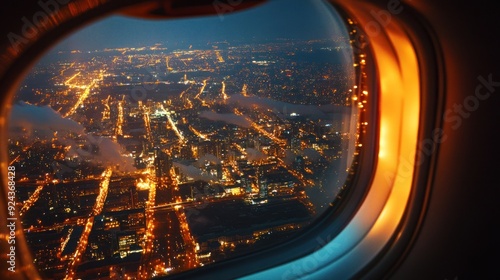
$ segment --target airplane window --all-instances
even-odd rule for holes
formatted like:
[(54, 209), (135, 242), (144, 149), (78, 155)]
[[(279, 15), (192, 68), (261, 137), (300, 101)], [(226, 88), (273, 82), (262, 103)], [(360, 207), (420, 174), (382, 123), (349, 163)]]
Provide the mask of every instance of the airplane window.
[(221, 4), (219, 15), (169, 20), (148, 20), (116, 15), (89, 25), (61, 41), (42, 57), (23, 80), (14, 99), (9, 120), (8, 151), (10, 165), (15, 171), (17, 209), (33, 262), (42, 277), (58, 279), (146, 279), (174, 274), (254, 252), (293, 237), (343, 202), (344, 194), (349, 191), (362, 148), (361, 139), (368, 125), (364, 115), (368, 106), (364, 67), (370, 58), (351, 40), (357, 31), (327, 3), (320, 1), (272, 1), (237, 13), (225, 13), (228, 4)]

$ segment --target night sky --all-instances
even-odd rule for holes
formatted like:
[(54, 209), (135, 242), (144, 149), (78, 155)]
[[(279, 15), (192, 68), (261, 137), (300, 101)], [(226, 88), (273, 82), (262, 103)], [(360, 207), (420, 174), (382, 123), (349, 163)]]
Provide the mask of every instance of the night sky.
[(106, 48), (150, 46), (160, 42), (168, 47), (195, 46), (220, 41), (251, 43), (279, 39), (297, 39), (301, 40), (335, 38), (340, 35), (346, 36), (346, 31), (338, 15), (332, 7), (319, 0), (272, 0), (267, 3), (248, 10), (230, 14), (226, 14), (221, 17), (217, 15), (196, 18), (169, 20), (145, 20), (120, 16), (113, 16), (86, 26), (57, 45), (54, 50), (98, 50)]

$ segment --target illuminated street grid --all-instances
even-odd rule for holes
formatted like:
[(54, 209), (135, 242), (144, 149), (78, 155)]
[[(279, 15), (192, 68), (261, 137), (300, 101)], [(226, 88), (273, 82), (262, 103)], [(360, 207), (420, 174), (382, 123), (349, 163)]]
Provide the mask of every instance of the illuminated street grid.
[(170, 49), (158, 44), (150, 47), (111, 49), (88, 52), (59, 53), (55, 62), (37, 65), (21, 86), (14, 109), (26, 109), (39, 119), (45, 114), (45, 122), (36, 125), (28, 113), (10, 129), (9, 154), (18, 176), (19, 211), (35, 265), (46, 278), (73, 279), (147, 279), (198, 267), (264, 247), (293, 235), (329, 206), (343, 187), (355, 154), (352, 147), (366, 123), (355, 119), (365, 105), (367, 92), (355, 84), (355, 68), (364, 65), (365, 54), (357, 54), (355, 66), (342, 64), (332, 59), (345, 46), (343, 38), (323, 41), (287, 41), (250, 45), (232, 45), (226, 42), (213, 43), (204, 48)]

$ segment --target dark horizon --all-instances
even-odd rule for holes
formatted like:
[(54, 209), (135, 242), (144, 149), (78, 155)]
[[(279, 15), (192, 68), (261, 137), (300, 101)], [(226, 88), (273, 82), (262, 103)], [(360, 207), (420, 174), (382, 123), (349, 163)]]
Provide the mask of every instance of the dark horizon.
[(332, 7), (320, 0), (306, 1), (295, 0), (289, 1), (275, 0), (244, 11), (229, 14), (217, 15), (194, 18), (170, 20), (146, 20), (118, 15), (114, 15), (86, 26), (61, 41), (52, 51), (58, 52), (75, 50), (86, 51), (102, 50), (108, 48), (137, 47), (152, 46), (159, 43), (169, 48), (182, 47), (209, 45), (213, 43), (226, 41), (231, 42), (252, 43), (267, 42), (278, 40), (308, 40), (331, 39), (341, 37), (349, 38), (342, 20)]

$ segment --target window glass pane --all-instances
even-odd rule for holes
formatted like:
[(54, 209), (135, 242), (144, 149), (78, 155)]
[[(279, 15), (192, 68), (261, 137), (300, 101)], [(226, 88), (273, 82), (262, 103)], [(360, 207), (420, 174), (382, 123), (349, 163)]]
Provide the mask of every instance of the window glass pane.
[(9, 127), (9, 153), (11, 164), (16, 167), (17, 197), (22, 204), (19, 211), (34, 263), (45, 278), (148, 278), (184, 271), (257, 250), (284, 240), (297, 233), (334, 204), (339, 193), (344, 187), (353, 161), (358, 133), (358, 111), (363, 105), (357, 102), (354, 56), (347, 29), (339, 15), (323, 1), (283, 1), (270, 2), (244, 11), (197, 18), (149, 21), (121, 16), (114, 16), (88, 26), (62, 41), (41, 59), (23, 81), (13, 104)]

